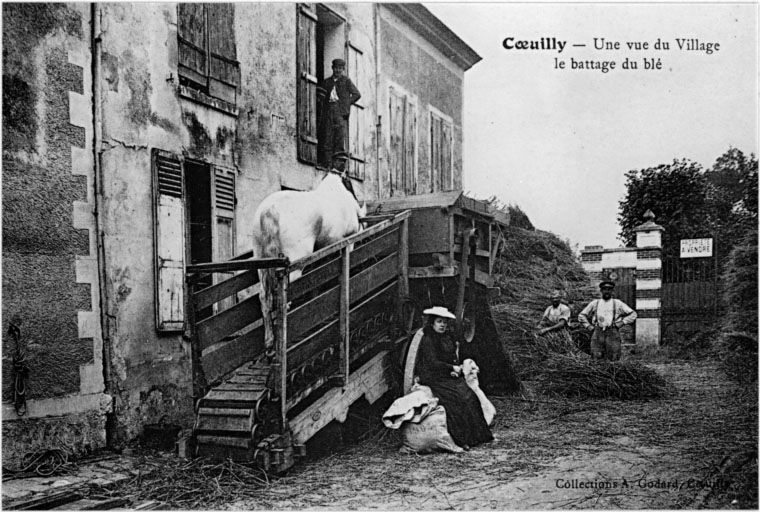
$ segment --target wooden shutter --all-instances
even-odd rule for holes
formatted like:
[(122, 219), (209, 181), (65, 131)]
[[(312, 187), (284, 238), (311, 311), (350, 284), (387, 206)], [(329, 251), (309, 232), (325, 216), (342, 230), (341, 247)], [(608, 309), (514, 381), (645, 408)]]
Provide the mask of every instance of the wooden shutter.
[[(236, 182), (236, 174), (234, 170), (216, 167), (214, 173), (214, 201), (213, 205), (214, 227), (214, 252), (213, 261), (219, 262), (231, 260), (235, 253), (235, 212), (236, 198), (235, 194)], [(215, 313), (220, 312), (236, 304), (235, 296), (225, 299), (217, 304)], [(214, 284), (232, 277), (235, 273), (215, 273)]]
[(298, 158), (305, 162), (314, 164), (317, 160), (317, 128), (316, 101), (317, 97), (316, 58), (316, 30), (317, 16), (310, 6), (305, 4), (298, 4), (297, 9), (297, 53), (296, 57), (297, 71), (297, 92)]
[(403, 171), (403, 144), (404, 112), (405, 103), (404, 96), (399, 94), (393, 87), (389, 87), (389, 154), (388, 158), (392, 195), (398, 195), (404, 190)]
[(178, 7), (178, 58), (179, 62), (178, 73), (203, 86), (207, 85), (208, 66), (207, 57), (207, 31), (205, 17), (205, 4), (195, 3), (180, 3)]
[[(349, 152), (350, 158), (349, 175), (357, 179), (363, 180), (365, 176), (366, 157), (365, 152), (368, 142), (367, 137), (369, 133), (368, 127), (367, 114), (364, 104), (364, 98), (361, 99), (352, 105), (349, 120)], [(364, 83), (365, 71), (362, 51), (349, 42), (348, 47), (348, 76), (361, 92)], [(364, 94), (368, 94), (365, 89)]]
[(209, 3), (206, 8), (208, 25), (209, 41), (209, 94), (216, 97), (232, 103), (236, 102), (236, 91), (240, 84), (240, 78), (239, 65), (236, 59), (235, 22), (235, 5), (230, 3)]
[(414, 104), (408, 96), (405, 97), (404, 114), (404, 133), (403, 137), (404, 165), (404, 185), (405, 193), (411, 195), (415, 194), (416, 185), (415, 181), (416, 145), (416, 109)]
[(430, 117), (431, 141), (431, 192), (435, 192), (441, 190), (441, 175), (440, 142), (441, 120), (435, 114), (431, 113)]
[(184, 285), (185, 232), (184, 213), (184, 179), (182, 165), (178, 155), (155, 149), (152, 153), (154, 209), (155, 301), (156, 327), (159, 332), (179, 331), (183, 329), (185, 300)]
[(452, 125), (442, 119), (441, 124), (440, 160), (441, 172), (441, 190), (450, 190), (452, 187), (452, 166), (451, 149)]

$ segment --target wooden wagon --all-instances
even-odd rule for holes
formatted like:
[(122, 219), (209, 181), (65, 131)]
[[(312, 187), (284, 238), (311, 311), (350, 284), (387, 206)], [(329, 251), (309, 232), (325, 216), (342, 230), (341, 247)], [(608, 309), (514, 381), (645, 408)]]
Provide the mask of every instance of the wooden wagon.
[[(499, 242), (497, 223), (485, 204), (470, 199), (458, 192), (371, 203), (374, 214), (365, 219), (371, 227), (294, 263), (283, 259), (252, 259), (250, 252), (230, 261), (187, 266), (187, 279), (192, 291), (190, 303), (193, 381), (196, 414), (192, 438), (198, 455), (254, 460), (267, 469), (282, 471), (293, 465), (298, 455), (305, 455), (305, 443), (332, 420), (344, 421), (350, 405), (364, 396), (371, 404), (389, 390), (403, 362), (398, 359), (413, 329), (421, 324), (421, 311), (432, 304), (444, 304), (473, 318), (476, 334), (474, 342), (482, 351), (481, 370), (491, 376), (483, 381), (484, 389), (496, 390), (514, 386), (514, 375), (500, 346), (488, 305), (488, 294), (494, 292), (492, 272)], [(257, 283), (259, 268), (275, 268), (278, 282), (274, 306), (275, 354), (267, 358)], [(292, 270), (303, 270), (300, 278), (289, 281)]]

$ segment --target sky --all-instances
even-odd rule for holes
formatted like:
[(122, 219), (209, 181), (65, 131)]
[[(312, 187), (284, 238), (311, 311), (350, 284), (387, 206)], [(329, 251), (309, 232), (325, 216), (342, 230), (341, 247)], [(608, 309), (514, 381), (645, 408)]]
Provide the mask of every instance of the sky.
[[(537, 228), (551, 231), (580, 249), (587, 245), (621, 246), (617, 222), (618, 204), (625, 194), (625, 173), (686, 158), (708, 168), (731, 146), (748, 153), (758, 153), (758, 67), (757, 4), (722, 3), (424, 3), (438, 17), (484, 59), (465, 73), (464, 114), (464, 189), (479, 199), (495, 195), (502, 201), (520, 206)], [(555, 49), (506, 49), (503, 44), (506, 38), (519, 41), (567, 41), (561, 53)], [(605, 73), (598, 69), (570, 69), (574, 61), (616, 61), (616, 68)], [(679, 49), (676, 39), (698, 39), (698, 44), (719, 43), (719, 49), (711, 54), (701, 50)], [(644, 69), (644, 59), (660, 59), (662, 69)], [(648, 49), (628, 49), (628, 42), (648, 42)], [(626, 58), (639, 64), (636, 70), (620, 68)], [(597, 43), (617, 44), (620, 49), (596, 49)], [(669, 50), (653, 48), (658, 39), (669, 44)], [(557, 69), (555, 60), (565, 62), (566, 69)]]

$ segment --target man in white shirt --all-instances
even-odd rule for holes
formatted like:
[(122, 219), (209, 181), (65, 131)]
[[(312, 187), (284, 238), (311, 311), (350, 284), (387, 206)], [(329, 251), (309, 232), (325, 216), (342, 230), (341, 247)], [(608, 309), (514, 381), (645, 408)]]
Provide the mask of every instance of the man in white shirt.
[(554, 291), (551, 297), (551, 305), (545, 311), (537, 327), (539, 335), (543, 335), (553, 331), (558, 331), (566, 328), (571, 316), (571, 311), (569, 307), (561, 302), (562, 296), (560, 291)]
[(578, 316), (579, 322), (588, 330), (593, 332), (591, 339), (591, 354), (594, 359), (620, 360), (621, 355), (621, 340), (619, 330), (623, 325), (631, 325), (637, 317), (636, 312), (619, 299), (612, 298), (615, 283), (604, 279), (599, 285), (602, 297), (593, 301), (586, 306)]

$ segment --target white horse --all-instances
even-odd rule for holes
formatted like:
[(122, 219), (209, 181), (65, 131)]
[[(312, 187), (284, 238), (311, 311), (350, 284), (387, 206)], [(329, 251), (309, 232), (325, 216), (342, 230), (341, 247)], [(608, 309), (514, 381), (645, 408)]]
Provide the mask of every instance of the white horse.
[[(311, 254), (317, 250), (361, 231), (360, 217), (366, 216), (366, 203), (360, 206), (346, 172), (342, 174), (328, 173), (313, 191), (278, 191), (266, 197), (255, 211), (253, 226), (254, 257), (261, 258), (284, 256), (293, 262)], [(274, 336), (270, 314), (272, 307), (273, 274), (271, 270), (259, 270), (261, 286), (260, 300), (265, 331), (265, 346), (269, 355), (273, 353)], [(291, 280), (297, 279), (302, 273), (295, 270), (290, 276)]]

